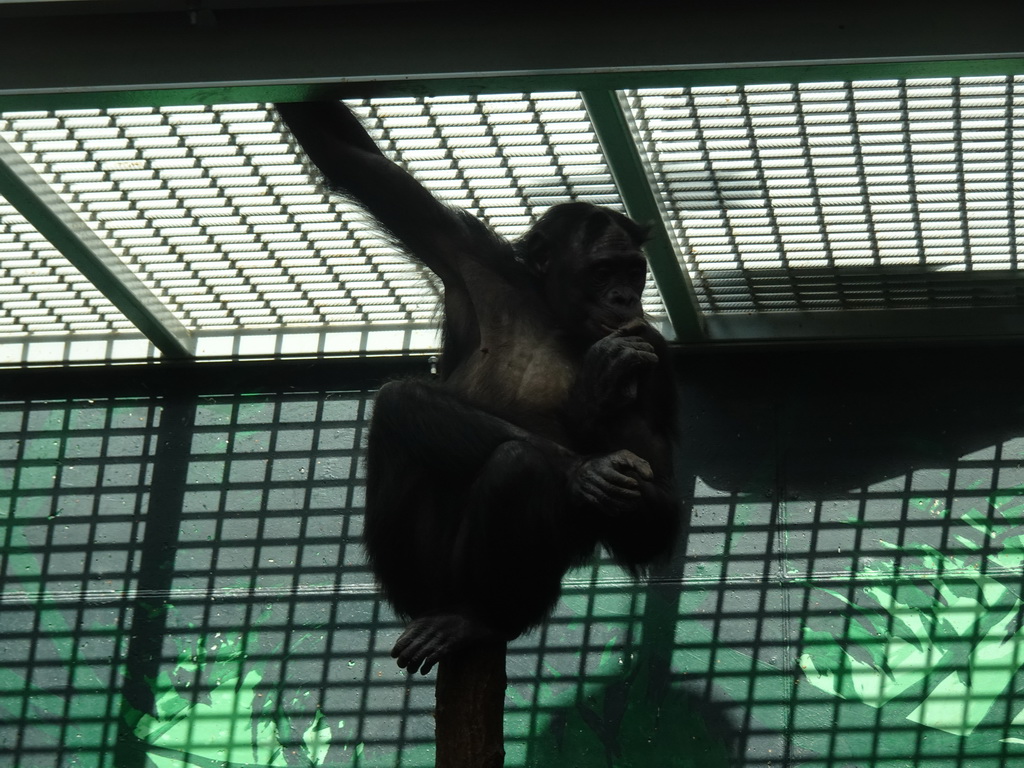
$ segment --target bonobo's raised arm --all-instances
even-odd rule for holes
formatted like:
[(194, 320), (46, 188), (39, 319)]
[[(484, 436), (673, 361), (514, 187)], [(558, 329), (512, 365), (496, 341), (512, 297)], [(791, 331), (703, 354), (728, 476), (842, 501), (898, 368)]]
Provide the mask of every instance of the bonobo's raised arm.
[(330, 188), (357, 201), (413, 255), (441, 277), (446, 285), (453, 276), (459, 260), (471, 256), (495, 241), (493, 235), (472, 216), (445, 206), (403, 169), (384, 156), (354, 114), (340, 101), (276, 103), (277, 111), (312, 162), (323, 174)]
[(411, 621), (393, 651), (403, 668), (428, 670), (437, 660), (478, 642), (510, 639), (541, 623), (558, 600), (562, 576), (603, 544), (634, 574), (671, 549), (680, 519), (671, 485), (670, 426), (674, 391), (663, 338), (643, 318), (641, 296), (646, 280), (645, 229), (619, 212), (577, 200), (551, 207), (513, 246), (468, 214), (448, 207), (381, 153), (355, 116), (340, 102), (278, 104), (281, 117), (329, 185), (362, 205), (410, 254), (444, 281), (444, 343), (438, 380), (393, 381), (378, 392), (368, 436), (364, 540), (372, 569), (395, 612)]
[(316, 166), (332, 181), (336, 178), (343, 179), (346, 174), (344, 167), (338, 167), (339, 153), (356, 150), (383, 157), (382, 153), (354, 114), (340, 101), (317, 101), (274, 104), (277, 110)]

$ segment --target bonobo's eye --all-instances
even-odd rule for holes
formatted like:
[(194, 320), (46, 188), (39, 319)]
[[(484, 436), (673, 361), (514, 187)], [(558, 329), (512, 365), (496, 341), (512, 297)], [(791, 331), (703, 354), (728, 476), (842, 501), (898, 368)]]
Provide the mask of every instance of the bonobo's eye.
[(646, 284), (647, 271), (645, 262), (637, 264), (632, 264), (622, 269), (619, 273), (619, 278), (623, 284), (628, 286), (635, 290), (638, 294), (642, 292)]

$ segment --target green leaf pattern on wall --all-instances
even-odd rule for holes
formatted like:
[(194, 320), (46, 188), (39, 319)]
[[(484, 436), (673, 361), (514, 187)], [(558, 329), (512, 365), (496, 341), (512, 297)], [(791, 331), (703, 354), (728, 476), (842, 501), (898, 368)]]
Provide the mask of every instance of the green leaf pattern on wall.
[[(244, 649), (255, 642), (254, 633), (246, 635), (222, 635), (201, 638), (194, 651), (182, 650), (172, 672), (161, 672), (154, 685), (156, 715), (142, 714), (134, 732), (147, 746), (147, 754), (155, 768), (181, 768), (185, 766), (258, 766), (262, 768), (319, 768), (326, 765), (334, 733), (319, 708), (308, 722), (290, 722), (286, 715), (275, 718), (274, 694), (262, 686), (264, 663), (246, 664)], [(200, 701), (174, 680), (176, 674), (199, 672), (214, 685)], [(337, 745), (338, 751), (350, 755), (345, 764), (358, 765), (362, 745)], [(301, 739), (282, 738), (282, 733), (301, 733)]]
[[(1021, 598), (1021, 572), (1024, 565), (1024, 502), (1020, 495), (990, 499), (988, 516), (973, 508), (950, 523), (962, 548), (958, 554), (944, 554), (931, 545), (880, 543), (897, 554), (893, 561), (871, 563), (856, 578), (868, 581), (853, 600), (833, 588), (815, 587), (849, 607), (845, 637), (814, 628), (814, 620), (804, 627), (804, 651), (798, 660), (809, 682), (823, 692), (878, 708), (897, 699), (920, 702), (907, 716), (908, 720), (959, 736), (970, 735), (1003, 696), (1024, 664), (1024, 603)], [(1024, 726), (1024, 708), (1013, 718), (1013, 724)]]

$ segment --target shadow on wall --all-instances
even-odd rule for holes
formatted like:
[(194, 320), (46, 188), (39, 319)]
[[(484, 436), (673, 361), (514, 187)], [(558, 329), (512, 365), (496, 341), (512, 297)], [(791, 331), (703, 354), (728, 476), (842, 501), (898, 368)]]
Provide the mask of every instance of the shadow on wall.
[(738, 356), (725, 353), (684, 356), (680, 363), (680, 379), (683, 390), (682, 459), (698, 477), (717, 489), (745, 493), (783, 493), (782, 498), (796, 498), (864, 486), (925, 467), (949, 467), (959, 457), (1024, 433), (1024, 350), (1014, 347), (982, 347), (967, 349), (945, 348), (884, 351), (768, 352)]
[[(712, 580), (720, 598), (707, 615), (688, 616), (680, 601), (677, 635), (693, 646), (705, 627), (716, 647), (732, 644), (758, 658), (758, 644), (767, 638), (777, 643), (785, 672), (793, 672), (790, 698), (775, 708), (775, 722), (787, 717), (787, 760), (808, 754), (814, 766), (920, 765), (933, 755), (953, 766), (1008, 765), (1022, 753), (1021, 651), (1023, 640), (1020, 576), (1024, 553), (1024, 376), (1024, 356), (1018, 346), (733, 354), (718, 352), (684, 355), (679, 363), (682, 404), (680, 463), (697, 477), (698, 513), (684, 563), (683, 594)], [(746, 727), (735, 729), (746, 761), (764, 758), (749, 746)], [(719, 694), (730, 695), (731, 677), (715, 665), (714, 678)], [(744, 591), (760, 590), (771, 599), (744, 610)], [(756, 690), (771, 681), (771, 671), (759, 671)]]
[(659, 680), (652, 674), (652, 665), (641, 655), (621, 677), (581, 696), (569, 706), (554, 713), (547, 731), (538, 735), (531, 745), (533, 752), (529, 765), (535, 768), (554, 766), (589, 768), (647, 768), (661, 764), (671, 755), (672, 765), (682, 768), (728, 768), (736, 763), (737, 743), (724, 710), (711, 701), (701, 699), (676, 686), (669, 687), (667, 678)]

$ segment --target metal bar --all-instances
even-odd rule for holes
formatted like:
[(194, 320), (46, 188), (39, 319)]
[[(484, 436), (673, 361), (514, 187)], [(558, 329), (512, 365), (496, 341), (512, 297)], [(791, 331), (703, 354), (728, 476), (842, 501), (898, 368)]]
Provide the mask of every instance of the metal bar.
[(765, 62), (750, 66), (727, 65), (656, 68), (631, 68), (475, 74), (308, 77), (288, 82), (227, 80), (206, 84), (198, 80), (187, 85), (155, 82), (127, 83), (118, 87), (85, 85), (75, 88), (43, 85), (25, 88), (0, 86), (0, 111), (179, 106), (185, 104), (265, 103), (343, 98), (446, 96), (450, 95), (685, 87), (948, 77), (1004, 76), (1024, 73), (1024, 56), (979, 58), (899, 59), (880, 61), (816, 62)]
[(194, 395), (329, 392), (379, 389), (384, 381), (394, 378), (426, 375), (431, 368), (433, 356), (416, 354), (323, 359), (223, 360), (209, 362), (201, 359), (162, 360), (158, 362), (127, 365), (111, 365), (98, 361), (87, 365), (27, 366), (14, 369), (0, 369), (0, 391), (5, 399), (47, 399), (73, 397), (113, 397)]
[[(801, 2), (747, 4), (739, 13), (733, 4), (653, 3), (605, 4), (599, 13), (582, 13), (572, 4), (519, 2), (481, 16), (475, 3), (454, 0), (439, 14), (435, 3), (332, 3), (317, 7), (225, 8), (202, 14), (179, 12), (119, 13), (107, 3), (103, 14), (0, 12), (0, 109), (227, 103), (373, 95), (604, 90), (628, 88), (915, 77), (994, 75), (1024, 72), (1024, 56), (1019, 31), (1024, 21), (1024, 4), (1008, 4), (998, 12), (967, 14), (953, 0), (912, 1), (887, 5), (884, 24), (855, 4)], [(40, 40), (46, 41), (46, 56), (37, 55)]]
[(690, 278), (682, 266), (674, 244), (675, 240), (667, 227), (665, 213), (652, 187), (652, 183), (630, 128), (627, 113), (618, 93), (613, 91), (582, 91), (581, 95), (628, 214), (639, 222), (652, 225), (652, 237), (645, 248), (653, 275), (660, 291), (668, 316), (679, 341), (688, 342), (698, 341), (704, 338), (701, 313)]
[(1024, 311), (1017, 308), (964, 307), (945, 309), (910, 309), (827, 311), (780, 311), (756, 313), (717, 313), (706, 317), (707, 338), (709, 342), (721, 343), (725, 346), (749, 342), (804, 343), (865, 340), (875, 342), (891, 340), (931, 339), (939, 341), (997, 339), (1024, 339)]
[(167, 357), (192, 357), (194, 346), (192, 335), (159, 299), (131, 271), (6, 140), (0, 137), (0, 192), (18, 211), (140, 330)]

